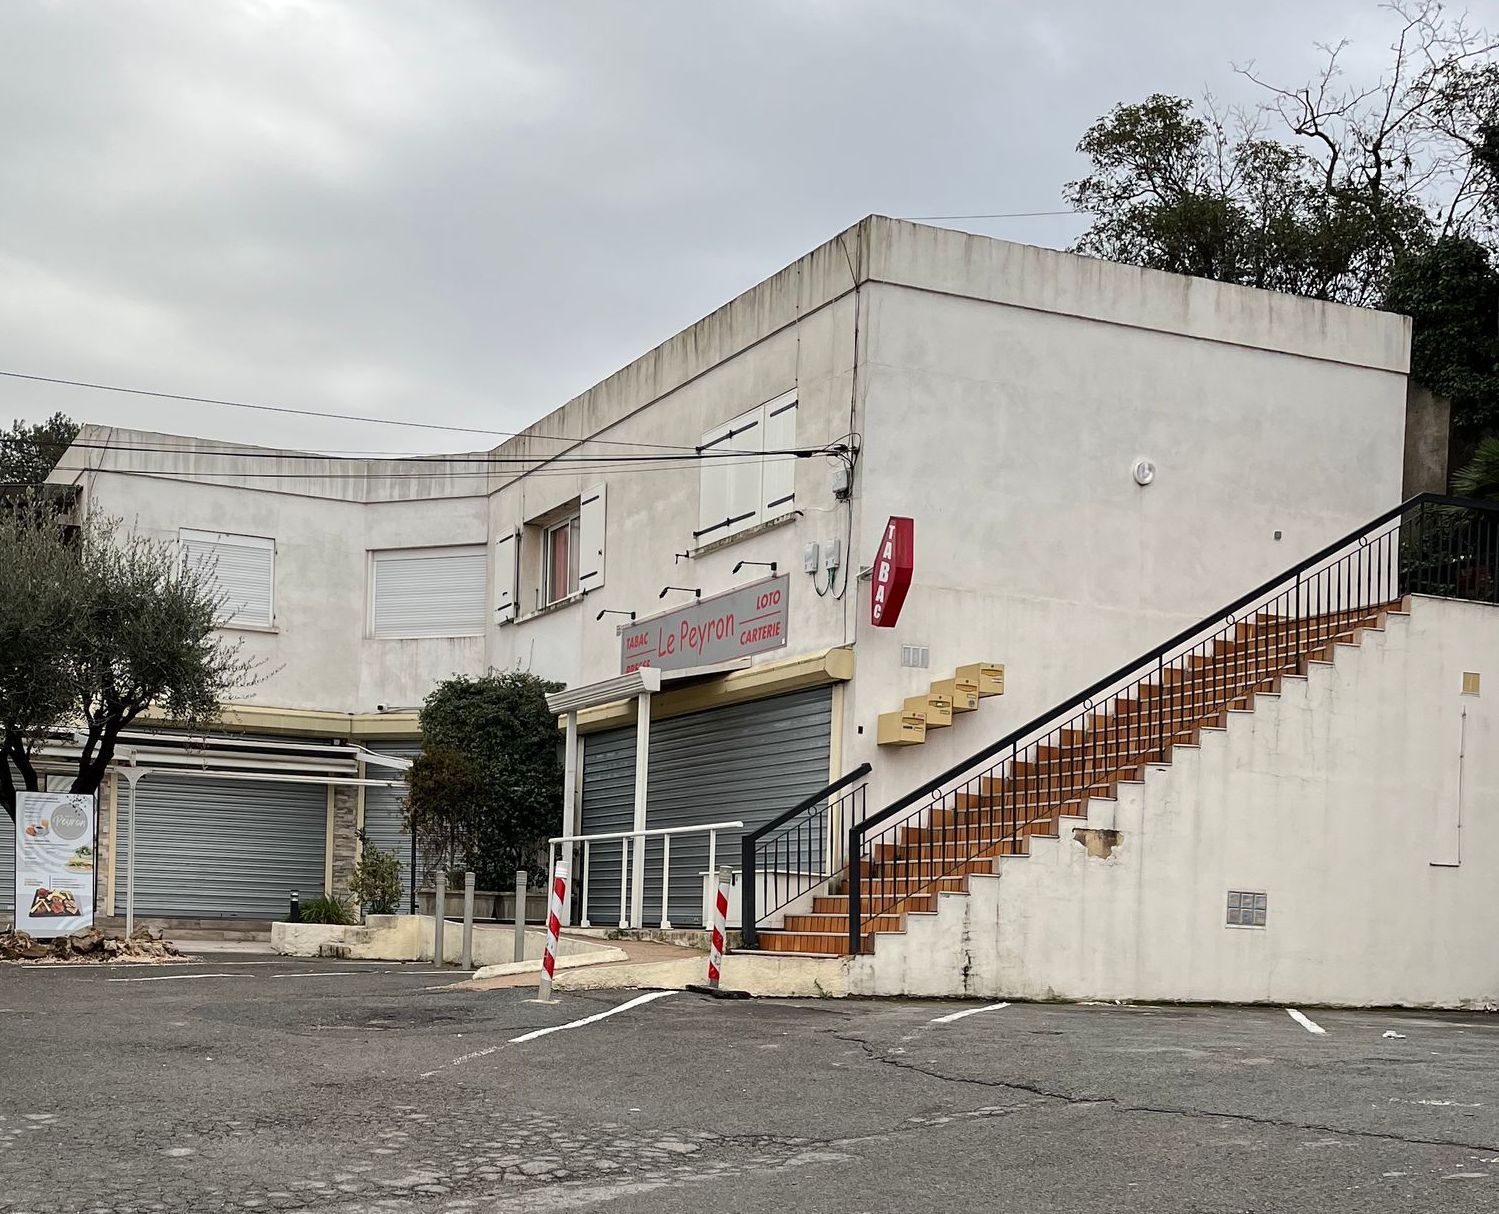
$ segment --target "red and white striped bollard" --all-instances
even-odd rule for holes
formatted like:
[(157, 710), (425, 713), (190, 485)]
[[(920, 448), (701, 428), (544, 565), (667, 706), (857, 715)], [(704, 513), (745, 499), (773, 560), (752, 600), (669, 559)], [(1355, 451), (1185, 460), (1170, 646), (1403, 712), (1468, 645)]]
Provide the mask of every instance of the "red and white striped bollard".
[(547, 934), (537, 1001), (552, 1002), (552, 990), (562, 917), (565, 909), (570, 868), (568, 859), (559, 858), (553, 868), (547, 923)]
[(721, 867), (718, 871), (710, 944), (708, 968), (708, 988), (715, 993), (719, 988), (724, 947), (730, 885), (732, 880), (731, 868)]

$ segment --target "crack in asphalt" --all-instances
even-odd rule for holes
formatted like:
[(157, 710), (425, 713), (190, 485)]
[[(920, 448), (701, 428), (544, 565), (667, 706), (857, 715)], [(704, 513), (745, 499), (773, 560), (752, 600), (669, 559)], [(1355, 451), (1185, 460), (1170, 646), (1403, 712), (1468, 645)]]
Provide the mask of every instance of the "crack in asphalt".
[(1028, 1093), (1053, 1103), (1084, 1107), (1106, 1104), (1126, 1113), (1235, 1121), (1275, 1128), (1332, 1134), (1345, 1137), (1389, 1141), (1410, 1145), (1455, 1148), (1486, 1153), (1499, 1151), (1494, 1143), (1477, 1144), (1455, 1140), (1412, 1137), (1384, 1131), (1355, 1129), (1313, 1122), (1303, 1122), (1251, 1114), (1188, 1108), (1131, 1104), (1117, 1097), (1103, 1096), (1082, 1097), (1024, 1082), (949, 1075), (900, 1057), (882, 1054), (873, 1043), (855, 1036), (833, 1033), (836, 1040), (859, 1046), (870, 1061), (919, 1074), (943, 1082)]

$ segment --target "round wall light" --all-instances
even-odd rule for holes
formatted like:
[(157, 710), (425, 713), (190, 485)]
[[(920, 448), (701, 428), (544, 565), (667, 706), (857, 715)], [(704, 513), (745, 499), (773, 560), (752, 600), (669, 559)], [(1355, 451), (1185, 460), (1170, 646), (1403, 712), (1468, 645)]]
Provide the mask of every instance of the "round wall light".
[(1155, 480), (1156, 468), (1152, 461), (1142, 458), (1135, 462), (1132, 469), (1133, 480), (1141, 487), (1147, 486)]

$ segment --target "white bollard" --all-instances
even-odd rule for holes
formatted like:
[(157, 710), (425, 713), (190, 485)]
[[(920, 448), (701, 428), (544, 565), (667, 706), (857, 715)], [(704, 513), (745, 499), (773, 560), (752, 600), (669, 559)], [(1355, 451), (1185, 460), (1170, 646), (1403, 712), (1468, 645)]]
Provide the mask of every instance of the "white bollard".
[(538, 995), (538, 1002), (553, 1002), (552, 989), (561, 925), (570, 871), (567, 859), (557, 859), (552, 876), (547, 923), (547, 935)]
[(718, 871), (710, 944), (708, 968), (708, 988), (715, 993), (719, 988), (724, 948), (730, 884), (732, 880), (731, 869), (722, 866)]
[(446, 893), (446, 870), (441, 870), (436, 877), (434, 887), (434, 965), (440, 968), (445, 964), (445, 947), (444, 936)]

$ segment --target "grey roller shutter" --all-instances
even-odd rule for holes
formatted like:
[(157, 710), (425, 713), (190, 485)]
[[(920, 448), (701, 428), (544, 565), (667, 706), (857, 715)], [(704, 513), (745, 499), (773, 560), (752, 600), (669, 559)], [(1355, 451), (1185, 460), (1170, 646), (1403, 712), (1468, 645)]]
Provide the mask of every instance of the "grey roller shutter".
[[(179, 777), (153, 773), (139, 781), (136, 797), (136, 844), (135, 911), (136, 915), (277, 919), (285, 917), (290, 893), (295, 889), (304, 900), (323, 893), (327, 820), (327, 785)], [(126, 852), (126, 792), (122, 789), (119, 805), (120, 829), (116, 851), (116, 910), (123, 915), (129, 868)]]
[[(652, 722), (646, 828), (658, 829), (739, 819), (747, 831), (775, 817), (829, 783), (832, 691), (828, 687)], [(626, 830), (633, 826), (634, 727), (585, 738), (583, 833)], [(706, 833), (675, 837), (672, 843), (670, 920), (674, 926), (702, 926), (702, 877), (708, 868), (709, 844)], [(589, 915), (595, 926), (618, 923), (620, 854), (617, 843), (597, 848), (590, 882)], [(661, 840), (647, 842), (644, 910), (646, 926), (661, 921)], [(717, 863), (739, 870), (741, 831), (725, 831), (718, 835)]]
[[(396, 852), (401, 868), (402, 894), (400, 913), (409, 912), (411, 892), (411, 852), (412, 838), (405, 828), (405, 808), (406, 788), (366, 787), (364, 799), (364, 831), (367, 842), (384, 850)], [(402, 773), (390, 768), (366, 766), (366, 779), (399, 778)], [(420, 747), (399, 748), (386, 746), (379, 748), (379, 753), (405, 758), (413, 758), (420, 753)]]
[[(770, 820), (829, 783), (832, 689), (826, 687), (662, 721), (652, 729), (647, 828), (655, 829), (726, 820), (743, 820), (747, 831)], [(672, 842), (670, 920), (674, 926), (702, 926), (702, 873), (708, 869), (709, 843), (705, 833), (677, 837)], [(659, 922), (661, 901), (661, 841), (646, 844), (645, 922)], [(739, 870), (741, 831), (719, 833), (717, 863)]]
[(484, 547), (376, 552), (373, 559), (373, 635), (378, 638), (413, 638), (482, 635), (486, 626), (486, 551)]
[(15, 868), (15, 825), (8, 813), (0, 809), (0, 924), (13, 923)]
[[(588, 735), (583, 739), (584, 757), (582, 789), (581, 833), (590, 834), (618, 832), (632, 829), (634, 821), (635, 726)], [(621, 849), (618, 840), (590, 847), (587, 916), (593, 926), (614, 926), (620, 922), (620, 891)]]

